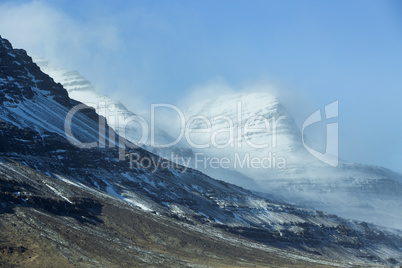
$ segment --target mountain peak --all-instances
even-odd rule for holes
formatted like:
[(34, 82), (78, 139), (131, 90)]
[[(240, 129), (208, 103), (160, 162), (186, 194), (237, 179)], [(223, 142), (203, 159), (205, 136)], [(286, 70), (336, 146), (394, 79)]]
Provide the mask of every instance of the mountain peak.
[(12, 45), (11, 44), (8, 40), (1, 37), (1, 34), (0, 36), (0, 41), (1, 45), (0, 49), (9, 49), (7, 50), (13, 49)]
[(61, 84), (56, 84), (48, 75), (43, 73), (37, 65), (33, 62), (31, 57), (27, 55), (26, 51), (22, 49), (14, 49), (8, 40), (1, 38), (0, 55), (0, 103), (20, 103), (24, 101), (24, 99), (32, 100), (34, 96), (45, 95), (50, 97), (63, 106), (70, 107), (72, 104), (69, 99), (66, 91)]
[[(233, 145), (226, 149), (234, 148), (237, 152), (251, 149), (246, 145), (253, 144), (258, 146), (266, 144), (272, 152), (279, 152), (283, 154), (288, 154), (301, 147), (301, 136), (300, 131), (292, 117), (276, 96), (267, 92), (256, 92), (236, 93), (227, 94), (213, 98), (202, 100), (185, 109), (185, 114), (189, 117), (198, 116), (202, 116), (208, 119), (211, 123), (213, 130), (224, 129), (228, 124), (233, 127), (233, 143), (242, 142), (241, 147)], [(204, 134), (201, 138), (206, 138)], [(215, 119), (220, 118), (220, 120)]]

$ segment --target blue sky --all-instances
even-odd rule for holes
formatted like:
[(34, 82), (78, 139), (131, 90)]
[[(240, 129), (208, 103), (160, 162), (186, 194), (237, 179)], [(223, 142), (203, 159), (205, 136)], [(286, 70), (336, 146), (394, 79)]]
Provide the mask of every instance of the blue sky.
[(304, 118), (316, 110), (335, 100), (339, 101), (340, 154), (346, 160), (384, 166), (402, 173), (402, 3), (396, 0), (325, 1), (81, 1), (0, 1), (0, 35), (8, 39), (17, 47), (25, 48), (30, 54), (43, 56), (66, 68), (76, 69), (93, 83), (103, 93), (117, 97), (134, 110), (154, 102), (177, 103), (195, 87), (219, 78), (234, 88), (243, 88), (248, 84), (263, 81), (274, 85), (294, 98), (289, 109), (296, 117)]

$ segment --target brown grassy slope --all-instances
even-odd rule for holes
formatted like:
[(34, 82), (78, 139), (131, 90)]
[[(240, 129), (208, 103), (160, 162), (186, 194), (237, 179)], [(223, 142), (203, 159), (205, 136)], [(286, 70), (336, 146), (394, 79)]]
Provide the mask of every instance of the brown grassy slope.
[(3, 265), (17, 265), (23, 267), (72, 267), (76, 266), (103, 267), (129, 267), (154, 265), (159, 266), (185, 266), (192, 264), (233, 267), (238, 266), (247, 267), (264, 266), (269, 267), (316, 266), (323, 267), (309, 262), (293, 260), (283, 257), (279, 254), (253, 248), (247, 246), (247, 241), (237, 245), (232, 245), (224, 241), (190, 230), (179, 224), (172, 224), (169, 220), (163, 219), (155, 220), (127, 210), (122, 210), (106, 206), (104, 213), (109, 215), (100, 217), (106, 223), (94, 225), (78, 223), (76, 219), (49, 215), (32, 209), (17, 208), (14, 214), (2, 214), (1, 219), (1, 228), (0, 259)]

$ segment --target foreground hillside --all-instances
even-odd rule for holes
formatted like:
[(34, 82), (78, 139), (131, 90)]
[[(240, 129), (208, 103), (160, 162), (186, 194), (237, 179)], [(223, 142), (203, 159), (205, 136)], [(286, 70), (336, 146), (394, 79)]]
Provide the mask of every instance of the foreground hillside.
[(316, 267), (329, 266), (330, 262), (312, 257), (299, 251), (293, 251), (264, 246), (201, 224), (188, 224), (163, 216), (145, 212), (125, 202), (103, 193), (80, 184), (58, 180), (12, 160), (2, 157), (0, 161), (1, 204), (0, 209), (0, 226), (2, 231), (0, 235), (0, 266), (44, 267), (63, 266), (113, 267), (136, 266), (193, 266), (197, 265), (220, 266), (295, 266)]

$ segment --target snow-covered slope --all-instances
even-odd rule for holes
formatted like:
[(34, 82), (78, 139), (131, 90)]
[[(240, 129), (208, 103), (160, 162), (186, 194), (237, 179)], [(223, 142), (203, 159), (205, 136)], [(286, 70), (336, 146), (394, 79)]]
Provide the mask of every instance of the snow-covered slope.
[(74, 120), (65, 122), (66, 116), (73, 107), (80, 104), (79, 102), (69, 99), (67, 92), (60, 84), (55, 84), (50, 77), (42, 72), (36, 64), (34, 64), (24, 50), (12, 49), (10, 43), (6, 40), (2, 39), (0, 68), (2, 68), (2, 73), (0, 73), (0, 102), (1, 106), (0, 115), (1, 119), (21, 128), (31, 128), (46, 136), (48, 132), (55, 133), (66, 138), (74, 139), (84, 143), (97, 140), (99, 135), (98, 130), (98, 116), (92, 108), (83, 106), (81, 112), (76, 113)]
[[(67, 91), (70, 98), (77, 100), (91, 107), (95, 108), (96, 112), (106, 118), (109, 126), (113, 128), (119, 135), (128, 139), (132, 142), (146, 148), (150, 149), (150, 131), (148, 128), (148, 135), (143, 135), (141, 122), (145, 122), (145, 118), (129, 110), (120, 102), (97, 92), (90, 82), (83, 77), (76, 71), (70, 71), (54, 66), (44, 59), (42, 58), (34, 58), (34, 62), (38, 65), (43, 72), (48, 74), (57, 82), (62, 84)], [(155, 130), (156, 136), (155, 144), (167, 144), (174, 140), (169, 134), (162, 129), (156, 128)]]

